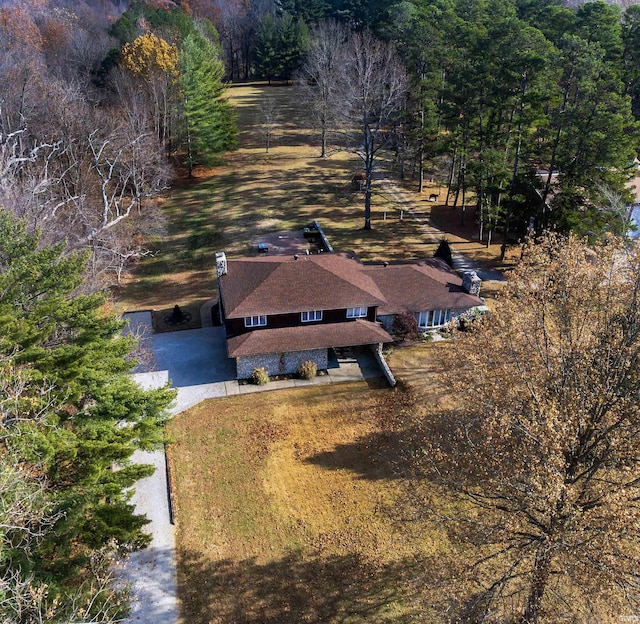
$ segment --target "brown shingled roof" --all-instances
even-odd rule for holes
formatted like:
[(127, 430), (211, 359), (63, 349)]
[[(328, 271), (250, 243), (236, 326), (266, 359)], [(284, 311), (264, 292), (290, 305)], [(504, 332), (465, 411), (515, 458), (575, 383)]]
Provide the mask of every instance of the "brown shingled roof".
[(227, 261), (227, 274), (219, 278), (226, 318), (239, 318), (256, 315), (266, 315), (301, 312), (307, 310), (319, 310), (338, 309), (359, 306), (377, 306), (385, 303), (384, 295), (359, 262), (340, 254), (321, 254), (317, 255), (300, 255), (297, 260), (292, 257), (270, 256), (232, 260)]
[(359, 319), (353, 321), (327, 324), (256, 330), (228, 339), (227, 343), (228, 355), (233, 358), (263, 354), (289, 352), (314, 349), (374, 344), (392, 341), (392, 338), (379, 324)]
[(443, 262), (435, 258), (411, 262), (391, 263), (387, 266), (379, 265), (367, 265), (364, 270), (373, 279), (384, 295), (386, 302), (378, 308), (378, 314), (383, 315), (441, 309), (461, 309), (483, 305), (484, 303), (479, 297), (469, 294), (462, 288), (462, 279)]

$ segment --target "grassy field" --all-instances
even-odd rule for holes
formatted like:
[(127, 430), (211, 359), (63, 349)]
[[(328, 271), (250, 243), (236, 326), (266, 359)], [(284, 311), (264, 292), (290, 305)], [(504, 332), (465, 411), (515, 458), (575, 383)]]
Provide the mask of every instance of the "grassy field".
[[(400, 379), (416, 387), (414, 392), (360, 383), (238, 396), (203, 403), (171, 420), (169, 454), (176, 505), (179, 588), (183, 622), (227, 624), (438, 622), (441, 618), (428, 610), (440, 555), (451, 549), (444, 534), (423, 518), (406, 522), (411, 487), (397, 475), (401, 441), (396, 426), (396, 416), (415, 400), (444, 404), (450, 400), (439, 381), (446, 345), (433, 343), (396, 351), (390, 360)], [(197, 174), (196, 179), (179, 181), (164, 200), (168, 234), (154, 243), (155, 256), (144, 260), (128, 280), (118, 307), (122, 309), (156, 308), (168, 313), (176, 303), (192, 311), (215, 294), (212, 273), (215, 252), (223, 250), (232, 257), (251, 253), (255, 241), (268, 232), (297, 229), (318, 218), (337, 251), (355, 250), (364, 260), (431, 256), (436, 246), (410, 218), (402, 220), (392, 197), (375, 193), (372, 232), (363, 232), (362, 195), (351, 190), (350, 177), (360, 166), (356, 156), (339, 150), (322, 160), (313, 134), (305, 128), (291, 88), (248, 85), (230, 89), (240, 120), (240, 149), (229, 156), (225, 164)], [(473, 240), (472, 217), (460, 228), (460, 212), (428, 201), (430, 189), (418, 196), (407, 183), (406, 192), (460, 250), (493, 267), (499, 251), (496, 245), (488, 250)], [(261, 99), (276, 98), (283, 122), (267, 154), (255, 119)]]
[[(351, 189), (350, 178), (361, 166), (356, 155), (335, 149), (327, 159), (320, 159), (317, 136), (304, 126), (304, 117), (291, 86), (237, 85), (230, 88), (230, 96), (238, 111), (240, 133), (239, 150), (228, 155), (224, 164), (205, 170), (197, 170), (194, 178), (177, 180), (162, 201), (167, 233), (149, 243), (155, 254), (146, 258), (125, 279), (117, 305), (119, 310), (166, 308), (175, 305), (200, 305), (215, 295), (212, 271), (215, 252), (224, 251), (232, 257), (251, 253), (255, 243), (264, 233), (299, 229), (315, 218), (320, 221), (337, 251), (355, 251), (364, 259), (392, 259), (430, 256), (436, 247), (411, 219), (400, 220), (397, 201), (375, 188), (372, 217), (373, 231), (363, 231), (363, 195)], [(437, 188), (432, 184), (421, 194), (415, 193), (415, 183), (407, 182), (404, 188), (421, 212), (430, 216), (458, 249), (493, 267), (500, 251), (497, 244), (488, 249), (472, 239), (476, 233), (471, 209), (467, 209), (465, 228), (460, 226), (460, 210), (428, 201), (429, 194)], [(266, 96), (276, 101), (281, 121), (267, 154), (259, 123), (259, 106)], [(440, 198), (445, 198), (444, 189), (440, 188)]]
[(371, 388), (365, 382), (302, 389), (228, 398), (204, 403), (176, 417), (169, 426), (175, 442), (169, 447), (174, 491), (178, 493), (176, 508), (179, 588), (184, 623), (317, 623), (396, 622), (430, 621), (425, 603), (435, 556), (448, 547), (445, 536), (424, 521), (402, 522), (401, 515), (406, 512), (407, 484), (397, 476), (400, 441), (394, 427), (396, 414), (412, 400), (409, 393), (384, 387)]

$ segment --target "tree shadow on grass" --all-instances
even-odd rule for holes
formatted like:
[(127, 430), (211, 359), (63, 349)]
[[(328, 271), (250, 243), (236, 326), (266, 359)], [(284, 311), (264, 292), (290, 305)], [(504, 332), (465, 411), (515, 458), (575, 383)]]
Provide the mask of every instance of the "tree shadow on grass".
[(258, 563), (255, 559), (210, 561), (197, 552), (187, 551), (180, 554), (179, 592), (182, 602), (183, 620), (192, 624), (218, 623), (251, 624), (326, 624), (341, 622), (393, 623), (400, 624), (424, 620), (424, 606), (420, 601), (421, 589), (429, 584), (426, 578), (432, 565), (420, 559), (375, 565), (354, 554), (320, 557), (294, 552), (281, 559), (266, 563)]
[(401, 432), (381, 431), (368, 434), (351, 443), (336, 445), (332, 450), (319, 453), (304, 459), (304, 463), (316, 465), (329, 470), (347, 470), (358, 475), (359, 479), (376, 480), (384, 480), (401, 478), (403, 471), (403, 461), (402, 444), (405, 439), (405, 434)]

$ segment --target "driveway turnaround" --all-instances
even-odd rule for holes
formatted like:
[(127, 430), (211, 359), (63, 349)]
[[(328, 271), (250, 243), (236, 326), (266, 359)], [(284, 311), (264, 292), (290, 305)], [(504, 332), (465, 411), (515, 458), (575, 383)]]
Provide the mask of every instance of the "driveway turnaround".
[[(355, 349), (338, 358), (332, 358), (327, 374), (311, 380), (290, 379), (271, 382), (267, 385), (239, 384), (235, 377), (234, 362), (227, 358), (224, 331), (218, 327), (153, 334), (150, 312), (138, 312), (125, 315), (130, 322), (127, 330), (139, 336), (142, 348), (148, 352), (148, 362), (138, 367), (132, 377), (144, 388), (161, 387), (169, 382), (177, 391), (177, 398), (170, 415), (177, 414), (206, 399), (256, 392), (375, 378), (380, 377), (382, 373), (371, 353), (363, 349)], [(177, 592), (175, 532), (170, 506), (166, 456), (163, 450), (152, 452), (136, 452), (133, 458), (134, 462), (155, 465), (154, 475), (137, 482), (131, 501), (139, 514), (144, 514), (151, 522), (144, 528), (153, 537), (150, 546), (143, 551), (132, 553), (124, 568), (123, 577), (130, 585), (133, 597), (131, 614), (127, 620), (127, 624), (177, 624), (179, 617)]]
[(235, 369), (234, 362), (227, 357), (224, 331), (222, 327), (209, 327), (202, 329), (177, 331), (155, 334), (151, 336), (148, 343), (153, 355), (155, 370), (166, 370), (173, 387), (178, 388), (235, 380)]

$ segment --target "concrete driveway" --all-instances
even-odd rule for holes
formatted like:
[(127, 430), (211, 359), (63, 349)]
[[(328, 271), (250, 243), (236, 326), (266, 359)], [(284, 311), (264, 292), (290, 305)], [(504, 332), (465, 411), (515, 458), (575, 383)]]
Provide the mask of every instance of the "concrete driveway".
[[(177, 391), (177, 399), (170, 412), (173, 416), (206, 399), (262, 391), (367, 379), (381, 376), (381, 370), (367, 349), (351, 349), (337, 358), (332, 357), (328, 374), (310, 381), (294, 379), (274, 381), (266, 386), (246, 385), (240, 386), (235, 378), (235, 363), (227, 358), (224, 332), (221, 327), (210, 327), (157, 334), (153, 334), (150, 312), (138, 312), (125, 315), (130, 322), (127, 331), (136, 334), (146, 355), (143, 362), (134, 373), (134, 379), (144, 388), (160, 388), (169, 381)], [(156, 469), (153, 475), (137, 482), (131, 501), (135, 506), (136, 512), (147, 516), (150, 521), (145, 530), (153, 536), (150, 548), (132, 554), (125, 566), (122, 576), (130, 585), (133, 597), (131, 615), (127, 620), (128, 624), (177, 624), (179, 617), (175, 555), (175, 532), (170, 513), (166, 458), (163, 449), (152, 452), (136, 452), (132, 461), (154, 465)]]
[(153, 369), (160, 371), (166, 370), (173, 386), (178, 388), (235, 380), (235, 363), (227, 357), (224, 330), (220, 327), (208, 327), (208, 328), (161, 333), (150, 336), (148, 343), (153, 355)]

